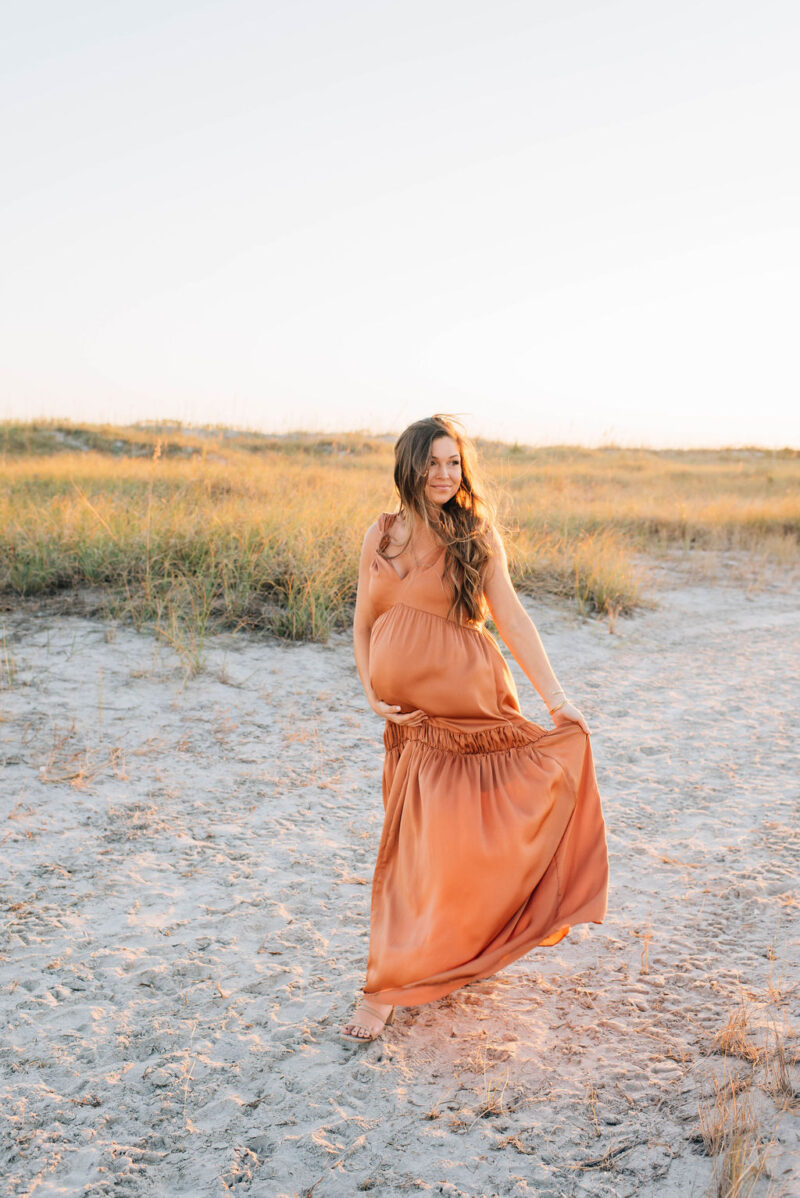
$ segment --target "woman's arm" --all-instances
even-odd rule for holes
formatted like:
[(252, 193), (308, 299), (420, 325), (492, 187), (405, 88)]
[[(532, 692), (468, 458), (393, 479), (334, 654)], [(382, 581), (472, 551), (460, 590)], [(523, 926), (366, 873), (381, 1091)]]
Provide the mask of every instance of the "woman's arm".
[(493, 556), (490, 562), (484, 585), (484, 592), (492, 617), (501, 637), (524, 672), (545, 703), (556, 724), (572, 721), (578, 723), (588, 733), (589, 729), (583, 716), (568, 700), (552, 668), (536, 627), (519, 600), (510, 578), (505, 548), (499, 534), (493, 529)]
[(369, 666), (369, 649), (371, 629), (375, 619), (375, 615), (369, 597), (369, 576), (371, 563), (380, 541), (380, 534), (377, 523), (373, 523), (366, 532), (362, 546), (359, 569), (358, 584), (353, 626), (354, 652), (357, 669), (370, 706), (375, 710), (378, 699), (370, 683)]
[(375, 713), (400, 724), (416, 724), (424, 717), (422, 712), (416, 711), (403, 714), (400, 706), (390, 705), (382, 701), (375, 693), (370, 680), (369, 655), (371, 630), (376, 617), (369, 596), (370, 568), (381, 538), (379, 527), (375, 522), (367, 531), (364, 538), (360, 560), (357, 593), (353, 625), (354, 654), (357, 668), (368, 702)]

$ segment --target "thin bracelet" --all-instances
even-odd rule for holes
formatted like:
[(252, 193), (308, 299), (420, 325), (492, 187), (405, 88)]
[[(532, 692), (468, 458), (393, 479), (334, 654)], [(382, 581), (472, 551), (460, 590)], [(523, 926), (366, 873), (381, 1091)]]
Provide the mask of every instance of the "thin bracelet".
[(550, 714), (552, 715), (558, 711), (566, 705), (568, 701), (566, 697), (558, 704), (552, 708), (548, 708)]

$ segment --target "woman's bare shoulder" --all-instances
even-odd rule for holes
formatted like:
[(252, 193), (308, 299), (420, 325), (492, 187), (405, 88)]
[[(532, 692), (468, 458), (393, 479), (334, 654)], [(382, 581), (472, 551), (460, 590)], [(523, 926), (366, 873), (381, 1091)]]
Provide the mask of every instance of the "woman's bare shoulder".
[(499, 528), (493, 523), (487, 522), (484, 529), (485, 535), (492, 555), (500, 555), (504, 550), (504, 542), (502, 534)]
[(382, 536), (382, 530), (378, 519), (373, 522), (366, 530), (364, 535), (362, 544), (365, 549), (376, 548)]

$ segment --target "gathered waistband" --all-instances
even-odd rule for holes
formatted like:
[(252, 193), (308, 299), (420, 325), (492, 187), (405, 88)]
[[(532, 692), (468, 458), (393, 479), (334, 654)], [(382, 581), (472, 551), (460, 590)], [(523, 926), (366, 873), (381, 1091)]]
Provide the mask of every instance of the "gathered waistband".
[(400, 750), (411, 742), (419, 742), (435, 750), (462, 755), (501, 752), (530, 746), (556, 729), (548, 730), (529, 723), (502, 723), (492, 728), (475, 731), (458, 731), (435, 724), (428, 719), (418, 725), (406, 726), (387, 721), (384, 733), (385, 750)]

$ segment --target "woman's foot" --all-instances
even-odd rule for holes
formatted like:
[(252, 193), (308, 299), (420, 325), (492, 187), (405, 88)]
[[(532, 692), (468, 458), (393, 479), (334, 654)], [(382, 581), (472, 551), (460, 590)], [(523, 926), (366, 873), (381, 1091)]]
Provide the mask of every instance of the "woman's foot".
[(341, 1027), (340, 1034), (347, 1041), (366, 1042), (374, 1040), (382, 1033), (385, 1027), (392, 1023), (394, 1016), (394, 1006), (390, 1004), (383, 1004), (362, 999), (357, 1005), (353, 1018)]

